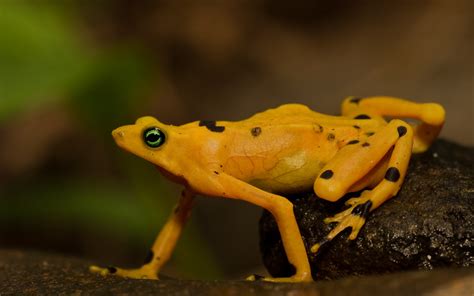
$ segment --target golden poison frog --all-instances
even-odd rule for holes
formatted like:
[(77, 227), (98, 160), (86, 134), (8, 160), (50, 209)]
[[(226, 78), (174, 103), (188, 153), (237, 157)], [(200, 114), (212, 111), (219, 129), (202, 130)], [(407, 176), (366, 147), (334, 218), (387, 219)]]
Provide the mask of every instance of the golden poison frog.
[[(178, 126), (166, 125), (151, 117), (140, 117), (135, 124), (119, 127), (111, 133), (118, 146), (156, 165), (167, 178), (184, 186), (180, 199), (155, 241), (144, 265), (136, 269), (90, 267), (91, 271), (104, 275), (111, 274), (132, 278), (158, 279), (158, 273), (170, 257), (192, 208), (194, 196), (200, 194), (208, 196), (243, 200), (268, 210), (276, 220), (288, 260), (295, 268), (295, 273), (292, 277), (278, 278), (267, 277), (262, 280), (280, 282), (304, 282), (312, 280), (311, 272), (306, 250), (294, 215), (292, 203), (284, 195), (314, 190), (318, 197), (330, 201), (336, 201), (348, 193), (364, 190), (360, 197), (349, 199), (345, 204), (349, 207), (336, 215), (325, 219), (326, 223), (337, 223), (321, 243), (310, 247), (311, 252), (316, 253), (320, 245), (331, 240), (346, 228), (352, 228), (349, 239), (355, 240), (369, 213), (397, 194), (404, 180), (411, 154), (425, 151), (439, 134), (445, 119), (445, 110), (437, 103), (418, 104), (407, 100), (389, 97), (371, 97), (363, 98), (349, 97), (342, 102), (342, 116), (331, 116), (315, 112), (301, 104), (288, 104), (256, 114), (242, 121), (198, 121)], [(419, 123), (409, 123), (397, 118), (415, 118)], [(395, 119), (385, 121), (384, 116)]]

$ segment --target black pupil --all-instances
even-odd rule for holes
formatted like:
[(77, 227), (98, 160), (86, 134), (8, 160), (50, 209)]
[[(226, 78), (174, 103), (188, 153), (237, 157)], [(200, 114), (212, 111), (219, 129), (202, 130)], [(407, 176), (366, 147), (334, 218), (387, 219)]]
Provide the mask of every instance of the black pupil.
[(162, 145), (164, 141), (164, 135), (162, 131), (155, 127), (147, 129), (144, 133), (144, 137), (145, 143), (149, 146), (153, 148), (156, 148)]
[(147, 140), (151, 142), (155, 142), (158, 141), (159, 137), (158, 133), (154, 132), (156, 133), (152, 133), (147, 136)]

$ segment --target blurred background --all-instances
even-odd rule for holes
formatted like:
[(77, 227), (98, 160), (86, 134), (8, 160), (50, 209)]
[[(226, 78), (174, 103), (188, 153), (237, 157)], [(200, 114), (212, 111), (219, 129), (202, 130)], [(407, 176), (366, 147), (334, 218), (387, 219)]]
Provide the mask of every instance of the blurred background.
[[(350, 1), (336, 0), (296, 1), (264, 0), (242, 1), (78, 1), (41, 1), (0, 0), (0, 247), (41, 250), (83, 257), (100, 264), (124, 266), (139, 266), (177, 198), (180, 189), (160, 176), (152, 165), (117, 148), (109, 133), (117, 126), (131, 123), (141, 115), (153, 115), (163, 122), (177, 125), (200, 119), (237, 120), (290, 101), (303, 103), (320, 112), (338, 115), (341, 101), (346, 96), (392, 95), (422, 102), (434, 101), (442, 103), (447, 109), (447, 120), (442, 137), (467, 145), (474, 145), (473, 120), (474, 107), (473, 78), (474, 2), (469, 0), (441, 1)], [(173, 258), (162, 272), (172, 276), (200, 279), (241, 278), (250, 273), (263, 273), (258, 246), (258, 219), (261, 209), (241, 202), (218, 199), (200, 198)]]

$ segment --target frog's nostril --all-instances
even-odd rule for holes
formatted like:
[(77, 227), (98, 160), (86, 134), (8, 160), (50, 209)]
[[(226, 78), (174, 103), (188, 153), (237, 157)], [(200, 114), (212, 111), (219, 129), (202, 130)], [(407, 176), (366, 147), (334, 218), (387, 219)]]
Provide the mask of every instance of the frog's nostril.
[(123, 139), (125, 135), (125, 134), (122, 130), (118, 129), (116, 129), (112, 131), (112, 135), (114, 139), (118, 140), (119, 139)]

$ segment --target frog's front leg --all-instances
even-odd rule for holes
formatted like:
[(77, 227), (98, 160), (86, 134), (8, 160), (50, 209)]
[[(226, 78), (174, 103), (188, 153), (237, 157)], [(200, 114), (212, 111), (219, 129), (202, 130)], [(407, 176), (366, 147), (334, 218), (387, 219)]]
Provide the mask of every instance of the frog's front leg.
[(349, 145), (341, 149), (331, 162), (327, 164), (315, 183), (315, 192), (322, 198), (333, 201), (338, 199), (351, 190), (351, 186), (370, 172), (373, 167), (384, 158), (385, 154), (393, 147), (386, 171), (383, 180), (371, 190), (364, 191), (360, 197), (349, 200), (346, 204), (350, 205), (350, 208), (330, 218), (325, 219), (326, 223), (336, 222), (338, 223), (321, 243), (313, 245), (311, 249), (313, 253), (317, 252), (322, 243), (330, 241), (346, 228), (353, 228), (348, 239), (355, 239), (363, 225), (369, 212), (375, 209), (398, 192), (405, 176), (411, 154), (413, 142), (413, 132), (410, 125), (400, 120), (393, 120), (375, 135), (369, 138), (365, 144)]
[[(203, 192), (212, 195), (243, 200), (259, 206), (269, 211), (274, 217), (277, 223), (288, 260), (295, 268), (296, 272), (292, 277), (272, 278), (258, 277), (259, 280), (278, 282), (301, 282), (312, 281), (311, 271), (306, 251), (293, 211), (293, 204), (287, 199), (281, 196), (270, 193), (253, 186), (224, 173), (213, 175), (214, 183), (212, 186), (204, 185), (212, 191)], [(256, 276), (250, 276), (247, 280), (256, 280)]]
[(158, 279), (158, 274), (161, 268), (169, 259), (185, 224), (190, 215), (194, 198), (194, 193), (188, 189), (182, 190), (182, 195), (169, 218), (157, 237), (145, 261), (145, 264), (139, 268), (135, 269), (125, 269), (113, 267), (102, 268), (95, 266), (90, 267), (91, 272), (103, 275), (116, 275), (129, 278), (148, 279)]

